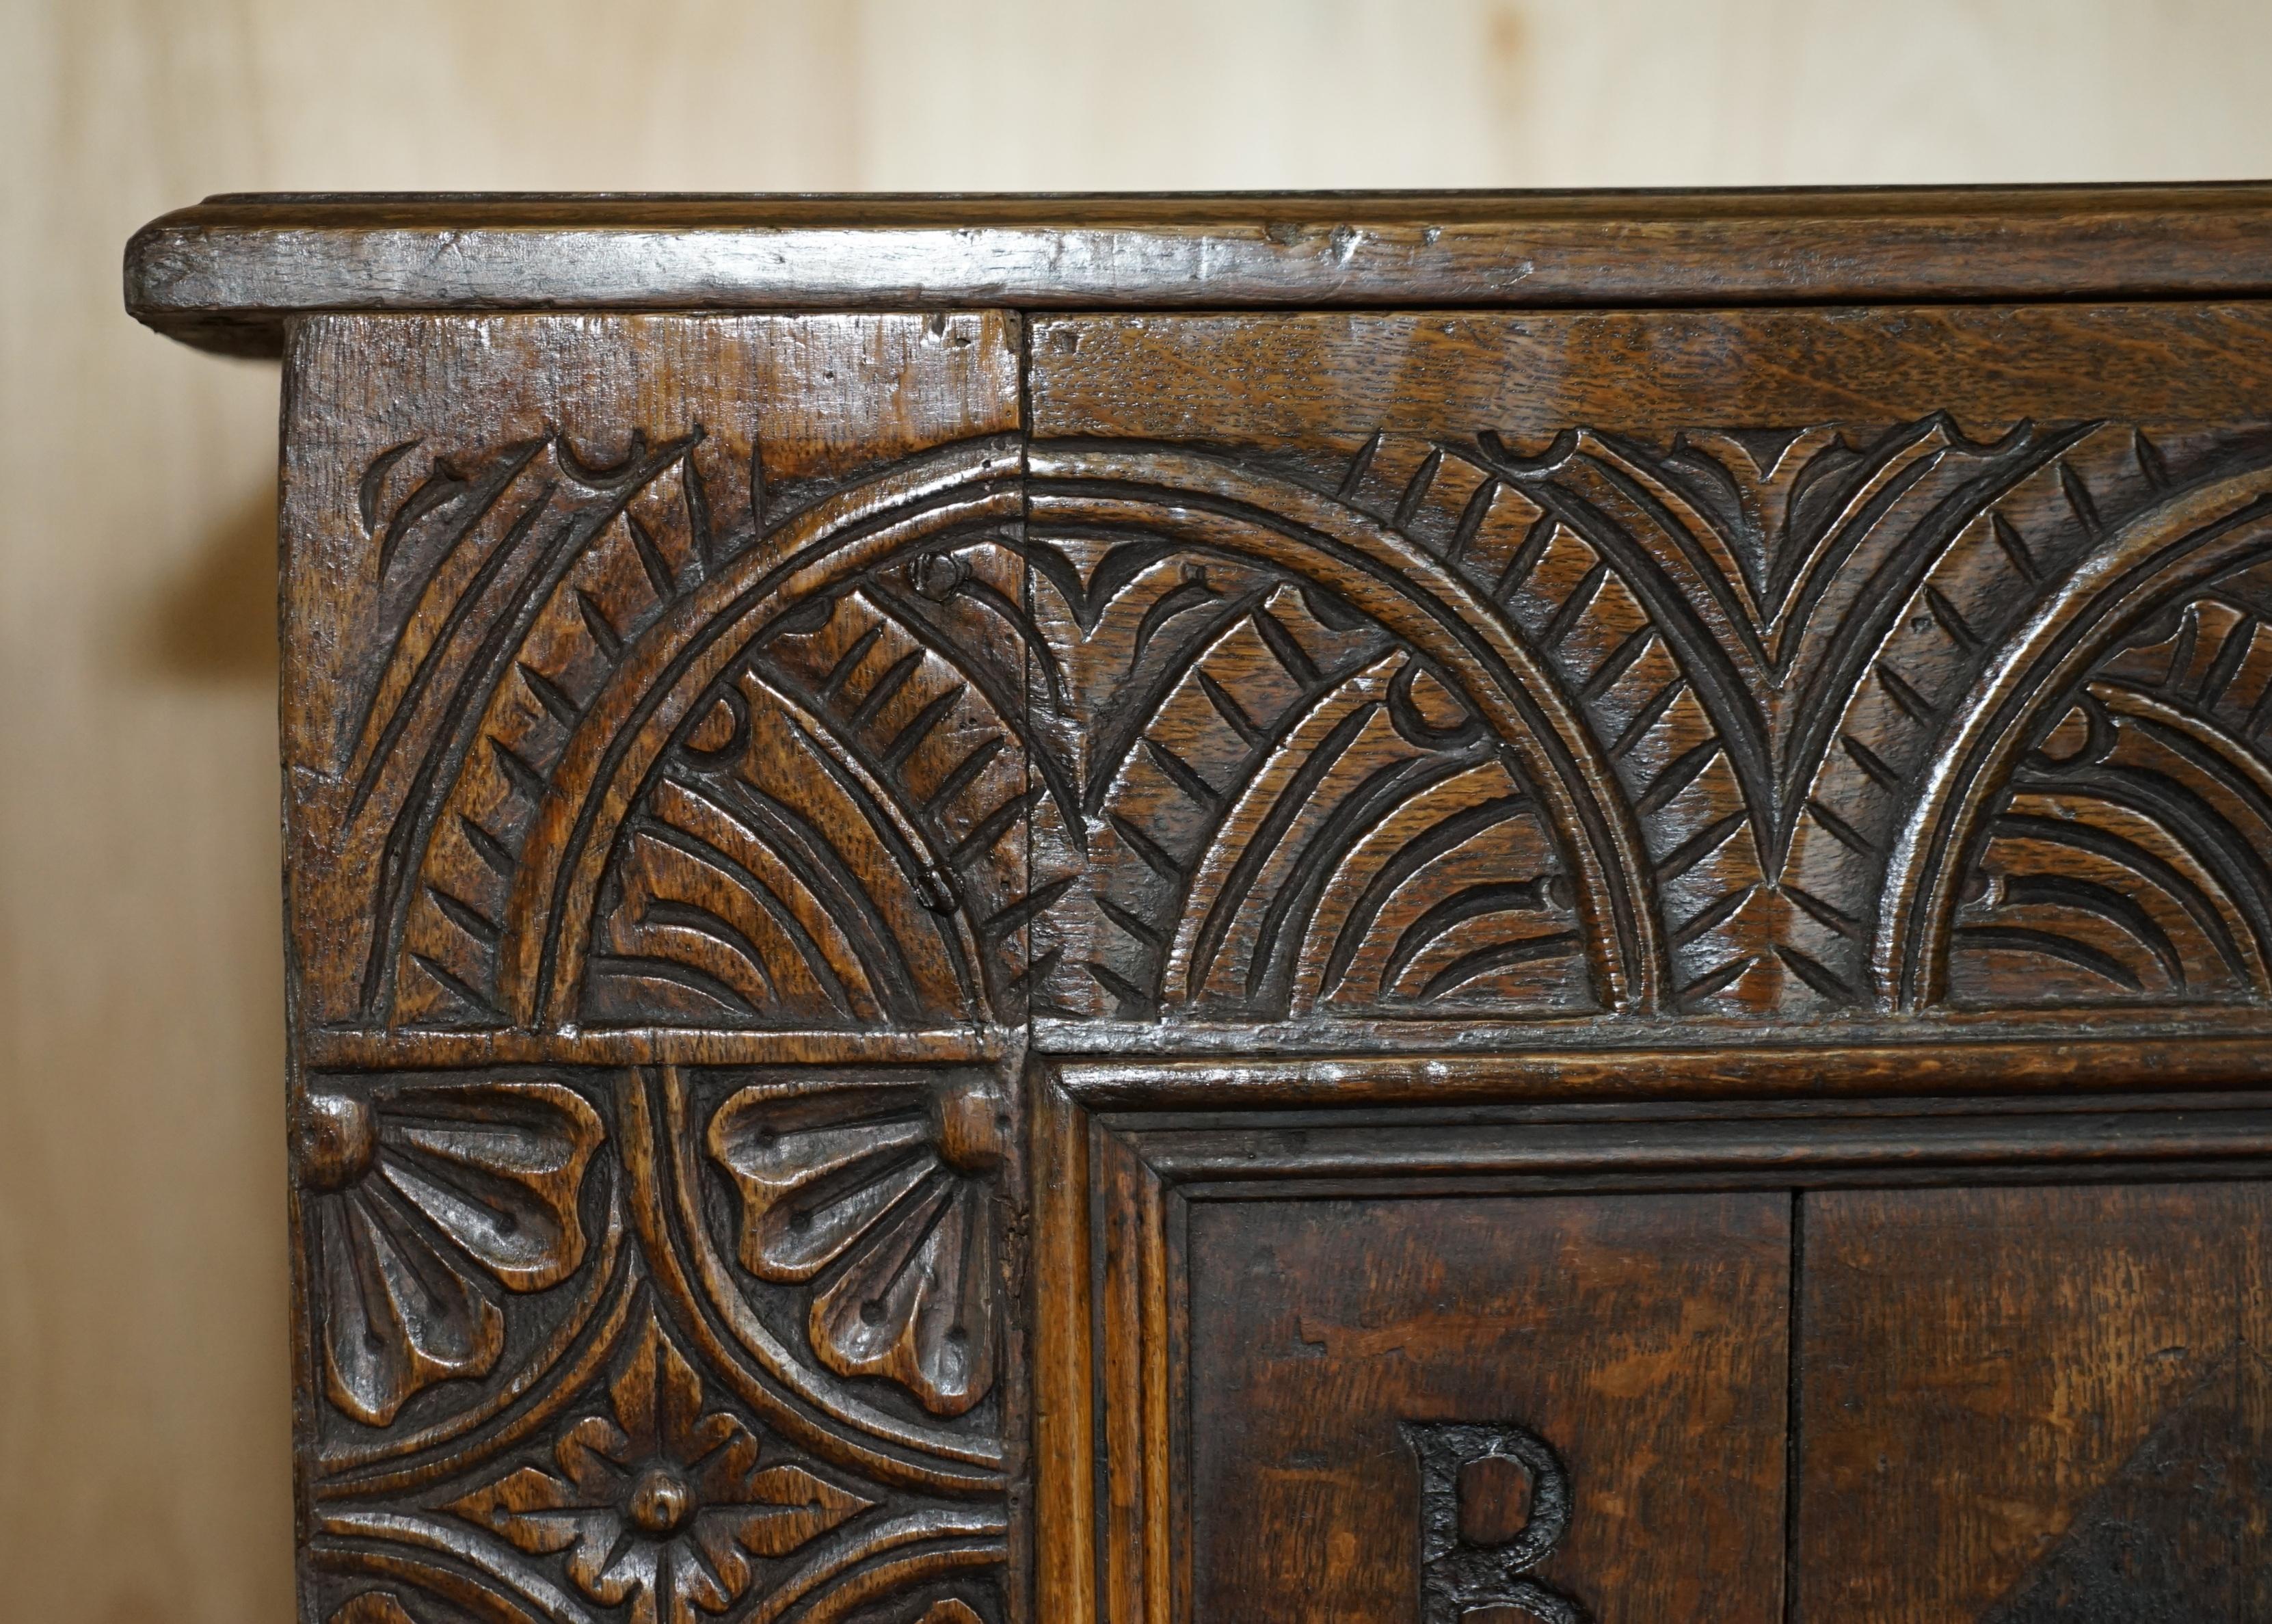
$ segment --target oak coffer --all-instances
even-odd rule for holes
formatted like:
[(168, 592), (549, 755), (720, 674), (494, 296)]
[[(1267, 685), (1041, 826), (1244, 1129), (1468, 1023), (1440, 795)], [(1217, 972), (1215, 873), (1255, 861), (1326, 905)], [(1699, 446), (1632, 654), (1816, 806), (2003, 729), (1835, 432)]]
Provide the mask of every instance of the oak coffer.
[(2272, 1620), (2272, 186), (2000, 191), (1045, 198), (230, 197), (161, 219), (127, 250), (128, 303), (161, 333), (282, 363), (281, 587), (300, 1608), (305, 1624), (2022, 1624)]

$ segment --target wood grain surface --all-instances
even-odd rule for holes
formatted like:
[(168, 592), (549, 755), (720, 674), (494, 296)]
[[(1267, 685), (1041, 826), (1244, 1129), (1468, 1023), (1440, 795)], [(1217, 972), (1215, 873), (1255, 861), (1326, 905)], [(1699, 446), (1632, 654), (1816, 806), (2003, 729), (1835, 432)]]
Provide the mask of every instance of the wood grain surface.
[[(1801, 1191), (1887, 1185), (1890, 1228), (1934, 1211), (1938, 1184), (2261, 1177), (2267, 1165), (2272, 817), (2261, 732), (2272, 707), (2272, 433), (2252, 415), (2268, 334), (2252, 304), (1042, 319), (1013, 310), (828, 315), (317, 313), (295, 318), (287, 364), (282, 520), (297, 1462), (308, 1608), (795, 1620), (1361, 1618), (1776, 1613), (1833, 1570), (1805, 1545), (1812, 1466), (1842, 1455), (1785, 1413), (1790, 1381), (1901, 1381), (1901, 1351), (1811, 1270)], [(2142, 1588), (2089, 1523), (1989, 1598), (2021, 1611)], [(2140, 1560), (2172, 1572), (2248, 1529), (2253, 1501), (2156, 1523)], [(2067, 1464), (2033, 1458), (1946, 1500), (1959, 1518), (2066, 1493)], [(1087, 1044), (1153, 1051), (1097, 1083), (1020, 1065)], [(1397, 1052), (1461, 1055), (1416, 1087), (1383, 1066)], [(1926, 1564), (1959, 1591), (1977, 1553), (1955, 1538)], [(2088, 1380), (2117, 1379), (2134, 1349), (2078, 1351)], [(1125, 1103), (1263, 1119), (1120, 1119)], [(2157, 1454), (2105, 1502), (2168, 1476)], [(2081, 1256), (2126, 1278), (2117, 1239)]]
[(1977, 1619), (2002, 1623), (2157, 1617), (2239, 1621), (2267, 1609), (2267, 1377), (2266, 1186), (1822, 1194), (1804, 1198), (1795, 1585), (1798, 1617), (1811, 1620)]
[(1325, 311), (1286, 317), (1043, 314), (1033, 318), (1032, 431), (1042, 438), (1116, 436), (1277, 451), (1333, 449), (1352, 457), (1371, 436), (1465, 437), (1487, 430), (1508, 439), (1548, 441), (1573, 426), (1657, 438), (1703, 431), (1697, 403), (1708, 399), (1736, 430), (1911, 421), (1943, 410), (1978, 433), (2020, 423), (2094, 418), (2118, 399), (2138, 422), (2172, 428), (2223, 424), (2263, 397), (2272, 363), (2272, 309), (2256, 303), (2176, 303), (2142, 317), (2136, 306), (2084, 303), (1983, 309), (1884, 308), (1493, 315)]
[[(289, 912), (299, 1036), (362, 1034), (363, 1063), (303, 1071), (293, 1095), (307, 1584), (319, 1614), (413, 1564), (428, 1590), (466, 1607), (630, 1608), (632, 1618), (848, 1616), (878, 1598), (1002, 1617), (1015, 1261), (1002, 1218), (1020, 1191), (1015, 1095), (996, 1067), (1024, 968), (1023, 670), (993, 628), (1017, 611), (1018, 320), (998, 313), (725, 318), (350, 317), (300, 325), (287, 375), (285, 646)], [(785, 1069), (797, 1045), (744, 1046), (755, 1072), (677, 1063), (738, 1057), (697, 1045), (609, 1068), (585, 1032), (806, 1033), (856, 1068)], [(433, 1044), (510, 1029), (560, 1039), (536, 1069)]]
[(2182, 189), (1861, 190), (1845, 193), (1274, 194), (1267, 199), (1128, 195), (1046, 198), (736, 198), (224, 196), (153, 221), (128, 245), (125, 270), (129, 309), (161, 332), (229, 353), (276, 354), (284, 316), (291, 311), (512, 308), (532, 302), (599, 309), (916, 308), (998, 303), (1024, 307), (1621, 304), (2261, 296), (2272, 290), (2272, 193), (2246, 184)]
[[(1496, 1601), (1491, 1618), (1661, 1617), (1571, 1591), (1557, 1560), (1600, 1493), (1614, 1517), (1633, 1509), (1598, 1430), (1685, 1425), (1725, 1405), (1685, 1384), (1736, 1357), (1714, 1331), (1630, 1393), (1593, 1390), (1574, 1412), (1588, 1441), (1570, 1448), (1525, 1414), (1393, 1422), (1399, 1449), (1381, 1447), (1374, 1397), (1460, 1385), (1560, 1392), (1627, 1336), (1721, 1325), (1707, 1306), (1751, 1276), (1707, 1265), (1735, 1243), (1713, 1222), (1700, 1240), (1667, 1214), (1765, 1215), (1740, 1254), (1771, 1271), (1782, 1313), (1757, 1305), (1741, 1343), (1790, 1373), (1793, 1411), (1776, 1392), (1768, 1430), (1787, 1457), (1760, 1470), (1792, 1515), (1755, 1545), (1754, 1589), (1790, 1585), (1792, 1617), (2250, 1618), (2249, 1548), (2261, 1535), (2255, 1356), (2244, 1318), (2257, 1288), (2233, 1249), (2251, 1244), (2267, 1184), (2179, 1182), (2264, 1172), (2264, 1163), (2063, 1170), (2057, 1144), (2096, 1117), (2109, 1146), (2149, 1142), (2149, 1123), (2074, 1108), (2067, 1126), (1977, 1104), (1459, 1108), (1387, 1115), (1349, 1100), (1336, 1109), (1083, 1112), (1072, 1104), (1086, 1060), (1050, 1065), (1035, 1149), (1050, 1262), (1035, 1283), (1044, 1448), (1036, 1461), (1046, 1597), (1080, 1617), (1448, 1617)], [(1852, 1164), (1850, 1194), (1812, 1194), (1848, 1175), (1815, 1159), (1848, 1126), (1884, 1141), (1885, 1159)], [(1708, 1196), (1729, 1129), (1779, 1149)], [(1616, 1545), (1618, 1573), (1653, 1573), (1657, 1540), (1638, 1528)], [(1674, 1322), (1648, 1319), (1642, 1275), (1685, 1295)], [(1644, 1233), (1655, 1242), (1620, 1270), (1591, 1241)], [(1889, 1526), (1849, 1553), (1850, 1531), (1884, 1510)], [(1700, 1536), (1679, 1542), (1692, 1566), (1718, 1560)], [(1594, 1267), (1616, 1275), (1618, 1292), (1591, 1293)], [(1235, 1575), (1209, 1609), (1208, 1572)], [(1665, 1525), (1715, 1512), (1662, 1509)]]
[[(1195, 1618), (1394, 1620), (1411, 1619), (1419, 1534), (1417, 1468), (1398, 1433), (1404, 1421), (1514, 1422), (1547, 1441), (1567, 1465), (1573, 1507), (1565, 1532), (1535, 1576), (1603, 1620), (1711, 1617), (1763, 1623), (1781, 1619), (1789, 1200), (1754, 1196), (1628, 1198), (1613, 1203), (1547, 1200), (1198, 1203), (1189, 1230)], [(1472, 1508), (1475, 1534), (1507, 1511), (1497, 1502)]]
[[(2251, 413), (2271, 335), (2253, 304), (1513, 315), (310, 313), (290, 329), (283, 472), (288, 891), (297, 1069), (290, 1094), (303, 1581), (314, 1613), (415, 1599), (458, 1611), (888, 1623), (945, 1606), (980, 1620), (1461, 1617), (1481, 1606), (1568, 1620), (1735, 1608), (1768, 1620), (1829, 1570), (1795, 1534), (1812, 1435), (1785, 1412), (1818, 1358), (1899, 1381), (1886, 1337), (1809, 1342), (1803, 1191), (1918, 1186), (1912, 1217), (1947, 1183), (2261, 1178), (2272, 1160), (2267, 716), (2272, 715), (2272, 432)], [(2123, 1587), (2089, 1525), (2007, 1598), (2016, 1608)], [(2246, 1508), (2155, 1526), (2144, 1562), (2187, 1564)], [(2066, 1468), (2026, 1459), (2019, 1479), (2056, 1504)], [(2130, 1356), (2092, 1345), (2075, 1358), (2096, 1381)], [(1095, 1079), (1055, 1058), (1121, 1048)]]
[[(1015, 465), (1013, 452), (985, 443), (1017, 429), (1016, 322), (968, 314), (926, 318), (507, 318), (480, 331), (422, 318), (334, 318), (304, 327), (288, 380), (287, 700), (295, 935), (310, 1025), (482, 1028), (536, 1007), (545, 943), (519, 944), (540, 853), (587, 836), (547, 820), (582, 810), (551, 779), (599, 767), (577, 754), (579, 736), (604, 741), (671, 662), (697, 660), (797, 543), (869, 521), (886, 495), (824, 505), (829, 491), (953, 441), (974, 446), (953, 468), (904, 474), (902, 504)], [(901, 876), (865, 924), (809, 900), (796, 918), (776, 918), (759, 898), (838, 895), (816, 856), (755, 856), (729, 831), (736, 816), (856, 827), (871, 790), (836, 786), (809, 757), (812, 730), (838, 724), (866, 736), (869, 763), (927, 807), (942, 851), (966, 839), (1022, 783), (1020, 670), (961, 689), (905, 622), (931, 603), (913, 577), (781, 640), (759, 687), (711, 694), (721, 731), (691, 740), (721, 785), (657, 789), (657, 835), (630, 855), (632, 893), (596, 938), (593, 1025), (704, 1025), (768, 1012), (766, 1025), (952, 1024), (969, 995), (936, 939), (919, 873)], [(897, 864), (888, 827), (853, 857), (888, 888)], [(1015, 563), (1000, 561), (960, 600), (1020, 592)], [(946, 528), (1004, 521), (982, 496), (935, 519)], [(744, 807), (751, 773), (789, 797), (779, 812)], [(425, 851), (422, 877), (403, 865), (410, 841)], [(982, 842), (1016, 864), (1013, 840)]]
[(1041, 924), (1045, 1016), (1131, 1023), (1269, 1022), (1275, 1040), (1336, 1029), (1356, 1047), (1428, 1016), (1746, 1015), (1789, 1021), (2038, 1007), (2236, 1009), (2272, 997), (2263, 750), (2272, 442), (2260, 408), (2272, 331), (2253, 304), (1500, 316), (1038, 317), (1030, 344), (1037, 616), (1058, 655), (1087, 831), (1040, 830), (1037, 879), (1079, 875)]

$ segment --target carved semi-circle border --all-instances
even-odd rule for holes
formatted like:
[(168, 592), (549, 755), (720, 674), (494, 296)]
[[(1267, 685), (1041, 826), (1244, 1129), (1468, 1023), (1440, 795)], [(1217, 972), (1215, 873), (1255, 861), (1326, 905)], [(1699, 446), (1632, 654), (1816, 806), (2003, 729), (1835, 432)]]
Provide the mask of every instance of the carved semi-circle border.
[(1664, 950), (1644, 891), (1648, 867), (1640, 834), (1597, 740), (1569, 707), (1543, 661), (1468, 584), (1434, 557), (1355, 511), (1283, 481), (1255, 475), (1205, 455), (1157, 449), (1041, 449), (1021, 460), (1001, 441), (950, 449), (838, 496), (768, 538), (650, 628), (591, 703), (553, 775), (554, 790), (525, 847), (501, 954), (501, 996), (518, 1021), (533, 1025), (572, 1008), (605, 862), (654, 762), (697, 699), (770, 624), (900, 551), (1019, 520), (1026, 512), (1110, 518), (1313, 579), (1445, 667), (1506, 741), (1538, 789), (1576, 872), (1579, 911), (1598, 948), (1596, 966), (1611, 1010), (1653, 1010), (1664, 986)]
[[(1202, 453), (1158, 445), (1023, 445), (999, 438), (957, 445), (885, 472), (790, 520), (659, 619), (609, 677), (570, 739), (521, 857), (500, 954), (500, 997), (522, 1025), (572, 1017), (596, 896), (618, 827), (688, 707), (771, 624), (897, 553), (1038, 517), (1125, 524), (1313, 579), (1447, 670), (1513, 752), (1538, 790), (1576, 872), (1579, 907), (1609, 1011), (1647, 1014), (1660, 1007), (1669, 973), (1641, 834), (1603, 751), (1541, 657), (1471, 586), (1435, 556), (1340, 501)], [(2228, 566), (2261, 542), (2252, 521), (2272, 515), (2272, 470), (2256, 470), (2185, 491), (2131, 522), (2068, 579), (2000, 655), (1965, 703), (1904, 819), (1886, 872), (1872, 966), (1901, 1009), (1917, 1013), (1939, 998), (1955, 894), (1987, 795), (2004, 781), (2036, 709), (2068, 686), (2119, 633), (2169, 594)], [(1023, 715), (1003, 721), (1029, 734)]]
[(2272, 544), (2272, 469), (2259, 469), (2197, 487), (2137, 517), (2083, 563), (2037, 610), (1977, 684), (1936, 755), (1903, 822), (1887, 866), (1872, 962), (1881, 986), (1894, 989), (1897, 1007), (1914, 1014), (1940, 1000), (1945, 992), (1950, 932), (1962, 884), (1988, 810), (1999, 797), (2043, 707), (2058, 701), (2119, 639), (2178, 593), (2232, 568)]
[[(894, 792), (893, 786), (856, 756), (855, 744), (832, 718), (811, 709), (777, 685), (759, 680), (768, 701), (815, 743), (825, 739), (832, 745), (834, 765), (856, 782), (904, 848), (922, 854), (932, 868), (945, 867), (915, 816)], [(965, 911), (959, 908), (941, 914), (924, 908), (928, 919), (947, 946), (954, 979), (965, 1003), (965, 1019), (982, 1019), (989, 992), (985, 957)], [(580, 930), (567, 941), (573, 956), (570, 970), (579, 977), (588, 959), (587, 934)], [(722, 691), (740, 703), (746, 702), (746, 693), (736, 693), (731, 680), (735, 662), (729, 661)], [(571, 979), (557, 990), (563, 1000), (577, 997), (577, 983)], [(1022, 733), (1022, 717), (1005, 717), (1005, 726)], [(572, 1012), (564, 1005), (555, 1007), (556, 1014), (565, 1016)], [(715, 681), (703, 694), (721, 691)]]
[(1198, 547), (1286, 569), (1289, 547), (1299, 554), (1297, 572), (1337, 593), (1378, 624), (1442, 665), (1517, 757), (1540, 795), (1576, 872), (1578, 902), (1608, 1008), (1619, 1013), (1655, 1010), (1663, 994), (1668, 962), (1654, 908), (1642, 891), (1650, 867), (1637, 825), (1605, 755), (1543, 661), (1494, 608), (1451, 568), (1401, 535), (1335, 500), (1203, 454), (1170, 449), (1045, 446), (1029, 453), (1028, 505), (1035, 519), (1133, 524)]
[(587, 707), (552, 776), (553, 789), (523, 850), (500, 950), (500, 996), (516, 1021), (533, 1026), (572, 1007), (603, 866), (649, 770), (693, 703), (769, 624), (898, 551), (959, 533), (1016, 522), (1020, 506), (1015, 445), (991, 440), (953, 448), (829, 499), (760, 542), (647, 630)]

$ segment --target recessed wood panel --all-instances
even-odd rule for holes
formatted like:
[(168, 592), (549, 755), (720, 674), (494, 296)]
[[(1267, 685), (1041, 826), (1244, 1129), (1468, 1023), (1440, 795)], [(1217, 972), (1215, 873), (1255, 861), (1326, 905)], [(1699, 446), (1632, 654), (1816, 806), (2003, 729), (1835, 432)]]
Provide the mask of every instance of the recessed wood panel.
[[(1442, 1422), (1519, 1428), (1552, 1449), (1568, 1474), (1567, 1525), (1528, 1578), (1605, 1620), (1712, 1618), (1726, 1624), (1764, 1624), (1782, 1618), (1788, 1197), (1768, 1195), (1460, 1199), (1194, 1203), (1190, 1224), (1190, 1486), (1195, 1620), (1406, 1624), (1420, 1616), (1420, 1475), (1405, 1426)], [(1509, 1468), (1472, 1472), (1461, 1523), (1483, 1538), (1536, 1508), (1507, 1506)]]
[(2261, 1184), (1833, 1193), (1806, 1197), (1803, 1217), (1799, 1458), (1793, 1585), (1805, 1624), (2080, 1623), (2156, 1620), (2226, 1624), (2272, 1616), (2272, 1373), (2264, 1358), (2272, 1317), (2264, 1249), (2272, 1238), (2272, 1193)]

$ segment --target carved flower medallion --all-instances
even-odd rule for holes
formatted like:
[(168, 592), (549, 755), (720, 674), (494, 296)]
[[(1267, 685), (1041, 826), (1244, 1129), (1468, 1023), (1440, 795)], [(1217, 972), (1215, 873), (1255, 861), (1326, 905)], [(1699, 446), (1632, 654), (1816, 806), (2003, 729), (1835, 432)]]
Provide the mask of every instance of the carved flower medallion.
[(693, 1624), (698, 1613), (720, 1613), (751, 1590), (759, 1575), (751, 1559), (786, 1556), (873, 1504), (794, 1463), (761, 1464), (759, 1440), (741, 1419), (723, 1411), (707, 1411), (700, 1379), (652, 1318), (609, 1388), (606, 1409), (573, 1422), (553, 1445), (554, 1471), (527, 1465), (452, 1502), (448, 1509), (533, 1555), (567, 1553), (566, 1575), (583, 1595), (609, 1606), (629, 1603), (632, 1624)]
[(806, 1326), (816, 1357), (841, 1376), (882, 1376), (903, 1385), (933, 1414), (962, 1415), (983, 1399), (994, 1381), (998, 1281), (992, 1183), (1005, 1158), (1010, 1117), (992, 1078), (976, 1074), (923, 1086), (840, 1081), (763, 1082), (736, 1092), (710, 1120), (706, 1144), (742, 1201), (742, 1266), (764, 1282), (813, 1284)]
[(490, 1283), (517, 1294), (542, 1291), (569, 1277), (581, 1262), (586, 1245), (577, 1206), (586, 1171), (605, 1133), (597, 1111), (572, 1089), (549, 1081), (486, 1081), (472, 1083), (392, 1083), (365, 1089), (322, 1081), (308, 1088), (296, 1114), (294, 1163), (303, 1197), (311, 1282), (320, 1295), (325, 1391), (339, 1408), (367, 1425), (385, 1426), (418, 1390), (445, 1379), (486, 1375), (504, 1351), (504, 1321)]

